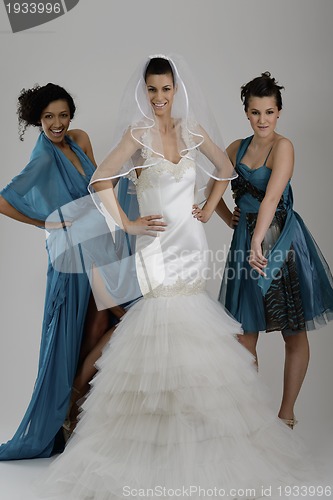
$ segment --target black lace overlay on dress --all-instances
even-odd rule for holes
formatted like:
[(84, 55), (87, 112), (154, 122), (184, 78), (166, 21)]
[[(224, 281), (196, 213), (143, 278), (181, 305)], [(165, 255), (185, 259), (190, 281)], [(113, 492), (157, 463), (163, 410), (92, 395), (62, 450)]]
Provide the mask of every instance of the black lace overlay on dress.
[[(266, 321), (266, 331), (282, 331), (288, 335), (300, 332), (306, 328), (299, 280), (295, 252), (292, 245), (282, 266), (277, 277), (272, 282), (264, 298), (264, 302)], [(283, 229), (288, 212), (285, 209), (277, 211), (265, 236), (262, 246), (263, 254), (267, 255), (279, 237)], [(257, 213), (246, 213), (247, 226), (251, 237), (252, 238), (258, 215)]]
[[(231, 180), (231, 186), (233, 193), (233, 197), (237, 205), (239, 200), (244, 194), (248, 193), (255, 198), (260, 202), (264, 199), (266, 192), (257, 188), (242, 176), (238, 170), (238, 178)], [(283, 195), (278, 203), (277, 209), (282, 209), (284, 205), (283, 204)]]

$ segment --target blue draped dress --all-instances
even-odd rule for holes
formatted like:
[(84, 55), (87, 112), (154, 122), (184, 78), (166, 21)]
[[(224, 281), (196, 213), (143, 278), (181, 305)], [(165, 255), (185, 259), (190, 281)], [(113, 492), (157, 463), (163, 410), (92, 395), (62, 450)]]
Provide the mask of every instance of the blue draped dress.
[[(86, 273), (64, 273), (56, 270), (48, 259), (47, 282), (38, 371), (30, 403), (22, 420), (15, 434), (9, 442), (0, 445), (0, 460), (22, 459), (48, 457), (57, 452), (62, 451), (64, 444), (61, 431), (68, 407), (74, 378), (76, 371), (87, 309), (91, 291)], [(45, 221), (51, 213), (70, 202), (88, 195), (87, 187), (95, 168), (86, 154), (69, 136), (65, 137), (71, 148), (79, 159), (85, 174), (79, 172), (61, 150), (55, 146), (42, 132), (35, 146), (28, 164), (21, 173), (17, 176), (0, 192), (1, 196), (20, 212), (30, 218)]]
[(236, 156), (236, 170), (239, 176), (231, 184), (237, 206), (241, 209), (239, 222), (234, 232), (227, 260), (219, 296), (219, 300), (242, 325), (245, 333), (265, 331), (282, 331), (289, 336), (303, 330), (313, 330), (327, 324), (333, 317), (333, 278), (328, 265), (317, 244), (301, 218), (293, 209), (293, 196), (290, 182), (286, 185), (272, 222), (263, 242), (263, 250), (268, 262), (265, 272), (267, 276), (263, 277), (250, 267), (247, 260), (250, 250), (252, 236), (261, 202), (264, 196), (272, 171), (266, 166), (266, 162), (259, 168), (251, 169), (241, 162), (253, 137), (251, 136), (242, 141)]

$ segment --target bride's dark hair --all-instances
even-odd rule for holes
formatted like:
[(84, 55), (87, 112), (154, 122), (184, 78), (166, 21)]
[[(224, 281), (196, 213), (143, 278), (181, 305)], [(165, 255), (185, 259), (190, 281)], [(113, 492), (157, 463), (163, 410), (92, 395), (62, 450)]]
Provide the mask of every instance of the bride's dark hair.
[(146, 82), (148, 76), (151, 75), (162, 75), (171, 74), (173, 80), (173, 84), (175, 84), (175, 79), (173, 70), (171, 65), (169, 61), (165, 58), (159, 57), (154, 57), (156, 58), (151, 58), (145, 70), (144, 77), (144, 78)]

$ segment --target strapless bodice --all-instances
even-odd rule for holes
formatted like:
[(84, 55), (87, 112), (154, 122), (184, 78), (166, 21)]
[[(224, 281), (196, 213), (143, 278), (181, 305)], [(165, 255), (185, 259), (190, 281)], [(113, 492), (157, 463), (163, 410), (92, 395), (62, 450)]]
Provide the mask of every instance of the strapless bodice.
[(137, 262), (140, 285), (144, 295), (172, 295), (177, 293), (190, 294), (204, 289), (204, 275), (207, 264), (207, 243), (203, 225), (192, 216), (192, 208), (194, 201), (196, 173), (196, 166), (194, 161), (185, 157), (175, 164), (165, 158), (152, 167), (143, 167), (139, 178), (132, 172), (131, 179), (135, 183), (141, 216), (154, 215), (161, 215), (167, 224), (166, 230), (155, 237), (149, 236), (138, 236), (137, 241)]

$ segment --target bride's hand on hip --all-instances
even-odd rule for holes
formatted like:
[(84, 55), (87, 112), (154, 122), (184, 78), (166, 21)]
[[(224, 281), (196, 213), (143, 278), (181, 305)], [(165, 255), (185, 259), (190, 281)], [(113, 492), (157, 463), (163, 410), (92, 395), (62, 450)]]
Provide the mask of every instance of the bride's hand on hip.
[(150, 216), (140, 217), (134, 221), (129, 221), (125, 229), (128, 234), (137, 235), (147, 235), (155, 237), (157, 236), (158, 232), (164, 232), (167, 224), (160, 219), (164, 218), (160, 215), (148, 215)]
[(204, 208), (206, 207), (201, 208), (197, 205), (193, 205), (193, 208), (192, 213), (193, 217), (200, 221), (200, 222), (205, 223), (209, 220), (212, 214), (206, 209)]

